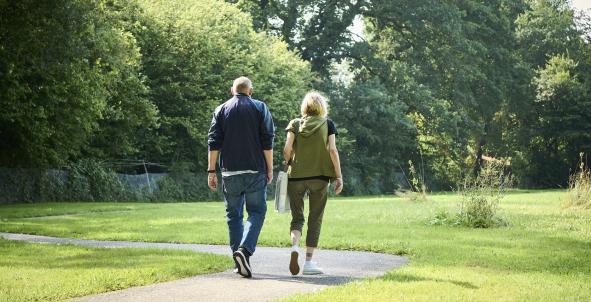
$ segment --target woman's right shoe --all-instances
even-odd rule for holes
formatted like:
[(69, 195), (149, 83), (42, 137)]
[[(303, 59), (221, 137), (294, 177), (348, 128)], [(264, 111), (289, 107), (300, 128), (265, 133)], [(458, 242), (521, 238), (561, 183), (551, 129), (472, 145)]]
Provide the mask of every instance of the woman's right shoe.
[(324, 274), (323, 270), (317, 266), (315, 262), (307, 261), (306, 261), (304, 265), (303, 272), (304, 275), (313, 275)]
[(292, 249), (290, 262), (289, 267), (289, 269), (292, 275), (296, 275), (299, 274), (300, 270), (300, 267), (298, 262), (299, 254), (298, 250), (294, 248), (295, 249)]

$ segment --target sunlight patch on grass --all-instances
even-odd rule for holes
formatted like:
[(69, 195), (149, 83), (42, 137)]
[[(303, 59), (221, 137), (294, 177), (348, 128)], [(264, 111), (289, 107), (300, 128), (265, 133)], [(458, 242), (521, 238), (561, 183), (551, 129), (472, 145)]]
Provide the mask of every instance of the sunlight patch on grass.
[(56, 245), (8, 241), (0, 239), (0, 297), (0, 301), (57, 301), (81, 296), (171, 280), (202, 274), (222, 271), (232, 267), (232, 260), (228, 257), (187, 251), (150, 249), (120, 249), (94, 248), (66, 245)]

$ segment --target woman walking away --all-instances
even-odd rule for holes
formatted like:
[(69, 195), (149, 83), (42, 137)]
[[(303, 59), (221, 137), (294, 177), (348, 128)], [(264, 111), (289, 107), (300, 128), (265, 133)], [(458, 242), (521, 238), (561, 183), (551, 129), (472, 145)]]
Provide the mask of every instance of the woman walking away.
[(327, 118), (328, 108), (326, 100), (323, 96), (316, 92), (310, 92), (305, 96), (301, 106), (301, 112), (302, 118), (292, 120), (287, 127), (287, 139), (284, 151), (285, 161), (289, 164), (288, 175), (289, 179), (287, 192), (290, 199), (292, 218), (290, 229), (291, 233), (292, 247), (291, 257), (289, 268), (292, 275), (297, 275), (301, 270), (298, 262), (299, 254), (299, 244), (305, 219), (304, 214), (304, 196), (308, 192), (309, 200), (309, 211), (307, 227), (305, 264), (303, 270), (303, 275), (318, 274), (324, 273), (312, 260), (314, 250), (318, 244), (324, 210), (326, 205), (329, 181), (335, 181), (334, 190), (337, 195), (342, 191), (343, 185), (339, 156), (336, 144), (336, 135), (338, 134), (333, 122)]

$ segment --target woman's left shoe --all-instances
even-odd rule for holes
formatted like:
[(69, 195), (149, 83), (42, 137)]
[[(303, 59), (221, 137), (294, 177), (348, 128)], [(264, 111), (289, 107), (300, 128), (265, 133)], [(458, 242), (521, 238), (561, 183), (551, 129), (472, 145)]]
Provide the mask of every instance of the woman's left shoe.
[(317, 266), (315, 262), (310, 261), (306, 261), (304, 265), (303, 272), (304, 275), (311, 275), (324, 274), (323, 270)]

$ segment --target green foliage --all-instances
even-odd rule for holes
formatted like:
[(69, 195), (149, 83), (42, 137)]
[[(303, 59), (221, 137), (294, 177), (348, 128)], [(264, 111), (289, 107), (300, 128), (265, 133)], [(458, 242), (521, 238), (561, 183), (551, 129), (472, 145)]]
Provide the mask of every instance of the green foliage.
[(182, 188), (180, 184), (177, 184), (173, 178), (169, 176), (165, 176), (157, 181), (157, 188), (154, 193), (155, 200), (166, 202), (174, 201), (176, 200), (180, 201), (184, 200), (185, 195)]
[(586, 158), (583, 153), (580, 154), (578, 171), (569, 177), (568, 197), (566, 202), (566, 206), (573, 207), (578, 207), (586, 209), (591, 209), (591, 171), (586, 164)]
[(160, 178), (157, 182), (156, 189), (150, 197), (150, 200), (157, 202), (193, 201), (214, 200), (219, 200), (223, 198), (220, 192), (212, 192), (207, 186), (207, 177), (205, 173), (200, 174), (191, 172), (191, 164), (186, 162), (179, 162), (172, 165), (170, 175)]
[(527, 70), (526, 77), (531, 81), (530, 85), (522, 87), (523, 99), (513, 106), (514, 115), (507, 127), (506, 133), (515, 155), (515, 167), (514, 171), (521, 186), (566, 186), (570, 170), (577, 166), (576, 160), (579, 153), (591, 151), (591, 137), (589, 137), (591, 114), (589, 101), (591, 94), (589, 69), (591, 65), (587, 52), (589, 48), (588, 42), (582, 38), (589, 29), (578, 26), (575, 14), (566, 1), (554, 1), (541, 0), (532, 2), (531, 8), (516, 20), (517, 25), (516, 34), (519, 45), (519, 53)]
[(424, 177), (421, 173), (417, 171), (412, 161), (410, 159), (408, 163), (409, 167), (409, 172), (410, 182), (412, 186), (413, 191), (418, 192), (422, 194), (426, 194), (427, 187), (426, 186), (424, 182)]
[(463, 186), (459, 189), (462, 199), (459, 205), (459, 211), (457, 217), (458, 223), (467, 226), (477, 228), (487, 228), (505, 225), (506, 223), (498, 213), (498, 207), (505, 194), (506, 189), (511, 186), (511, 175), (505, 175), (504, 170), (502, 165), (494, 163), (487, 163), (487, 165), (481, 169), (479, 174), (474, 177), (469, 177), (464, 181)]
[[(524, 186), (555, 186), (565, 184), (569, 168), (574, 167), (573, 154), (589, 148), (589, 137), (579, 135), (567, 143), (553, 143), (565, 133), (564, 126), (575, 120), (580, 133), (587, 133), (589, 123), (577, 121), (589, 120), (586, 102), (575, 101), (575, 92), (561, 97), (571, 105), (568, 108), (580, 112), (563, 125), (549, 125), (550, 132), (542, 132), (537, 122), (556, 116), (564, 116), (564, 111), (540, 110), (535, 91), (539, 90), (538, 70), (551, 63), (553, 56), (565, 55), (578, 63), (570, 73), (579, 83), (590, 83), (588, 43), (581, 37), (588, 36), (589, 27), (585, 27), (583, 17), (576, 15), (565, 0), (507, 1), (450, 1), (434, 5), (432, 1), (356, 1), (354, 6), (345, 3), (332, 29), (343, 28), (350, 23), (352, 13), (363, 16), (365, 31), (363, 38), (351, 38), (348, 43), (341, 43), (344, 36), (340, 30), (332, 30), (326, 23), (316, 23), (315, 18), (334, 8), (322, 1), (238, 1), (238, 6), (252, 14), (255, 27), (283, 37), (291, 46), (300, 49), (302, 58), (312, 61), (315, 70), (326, 70), (321, 73), (324, 82), (321, 84), (335, 102), (333, 118), (338, 121), (341, 113), (364, 107), (369, 102), (355, 94), (344, 93), (350, 86), (371, 83), (363, 93), (368, 94), (385, 93), (405, 105), (402, 111), (407, 116), (391, 116), (391, 123), (409, 123), (415, 132), (398, 146), (385, 151), (372, 151), (375, 145), (363, 144), (365, 138), (384, 135), (383, 123), (372, 123), (373, 118), (360, 114), (342, 119), (341, 128), (346, 128), (352, 135), (346, 138), (353, 143), (343, 148), (346, 154), (356, 154), (352, 157), (344, 156), (345, 171), (352, 176), (350, 180), (355, 186), (364, 186), (365, 192), (387, 192), (390, 185), (382, 185), (380, 180), (390, 178), (387, 171), (368, 171), (367, 166), (383, 164), (383, 158), (396, 163), (418, 158), (420, 149), (426, 163), (429, 186), (434, 189), (449, 189), (471, 169), (477, 174), (484, 155), (513, 160), (514, 172)], [(341, 65), (355, 78), (352, 85), (335, 83), (326, 71), (346, 57), (347, 64)], [(325, 54), (321, 59), (300, 47), (306, 45), (308, 49), (324, 49)], [(322, 37), (329, 34), (335, 47), (325, 50)], [(310, 22), (303, 22), (298, 12), (310, 10)], [(588, 89), (579, 90), (578, 99), (588, 99)], [(342, 49), (328, 65), (325, 58), (335, 54), (330, 51)], [(360, 191), (350, 187), (346, 194)], [(577, 132), (573, 126), (567, 133)]]
[(135, 196), (131, 193), (131, 189), (121, 182), (115, 173), (107, 169), (97, 161), (89, 160), (83, 160), (75, 164), (70, 164), (66, 169), (68, 177), (66, 185), (65, 200), (74, 201), (123, 201), (130, 200)]
[(228, 98), (231, 81), (242, 74), (251, 77), (255, 84), (255, 97), (268, 103), (280, 128), (293, 117), (298, 101), (307, 89), (312, 78), (308, 65), (287, 49), (287, 44), (254, 31), (248, 16), (232, 6), (215, 0), (183, 0), (162, 2), (125, 0), (105, 1), (96, 2), (46, 3), (39, 5), (31, 1), (2, 2), (1, 7), (0, 90), (1, 96), (0, 131), (1, 135), (0, 162), (1, 166), (58, 167), (82, 158), (109, 159), (140, 157), (160, 162), (192, 161), (200, 171), (206, 166), (206, 136), (213, 109)]
[(312, 70), (326, 76), (329, 71), (331, 63), (335, 60), (339, 61), (349, 56), (351, 47), (354, 43), (355, 35), (351, 33), (349, 28), (353, 23), (354, 19), (364, 12), (370, 1), (362, 0), (332, 1), (328, 0), (289, 0), (285, 1), (273, 0), (258, 1), (254, 0), (227, 0), (227, 2), (237, 3), (240, 8), (252, 15), (255, 29), (266, 32), (273, 36), (278, 36), (289, 45), (290, 49), (297, 50), (302, 58), (311, 63)]
[[(254, 81), (254, 97), (269, 104), (277, 129), (275, 161), (277, 167), (286, 135), (281, 129), (298, 114), (298, 104), (307, 90), (313, 88), (326, 92), (331, 101), (331, 117), (339, 128), (339, 144), (346, 183), (345, 194), (390, 193), (397, 188), (396, 174), (402, 162), (423, 160), (422, 176), (431, 190), (448, 190), (470, 173), (478, 173), (484, 156), (509, 160), (521, 186), (566, 186), (570, 169), (576, 168), (576, 154), (591, 151), (591, 58), (589, 19), (572, 11), (567, 0), (427, 1), (325, 1), (178, 0), (168, 1), (130, 0), (70, 1), (66, 3), (39, 3), (29, 0), (0, 3), (0, 167), (59, 168), (85, 159), (100, 160), (139, 158), (168, 165), (179, 162), (191, 162), (188, 174), (206, 169), (206, 136), (214, 108), (228, 98), (232, 79), (244, 74)], [(56, 199), (67, 191), (84, 200), (108, 198), (113, 188), (95, 189), (73, 173), (70, 182), (53, 181), (50, 174), (35, 176), (35, 185), (14, 190), (32, 202), (37, 191)], [(197, 177), (171, 175), (156, 192), (166, 200), (202, 198), (211, 195)], [(361, 37), (349, 27), (356, 21), (365, 25)], [(140, 194), (126, 198), (148, 198)]]
[(29, 202), (68, 201), (120, 201), (141, 200), (145, 198), (143, 192), (133, 189), (127, 184), (122, 182), (114, 172), (103, 166), (100, 162), (93, 160), (83, 160), (76, 163), (71, 163), (62, 170), (20, 169), (4, 169), (0, 175), (0, 181), (3, 185), (0, 189), (3, 195), (0, 200), (4, 203)]
[[(161, 2), (140, 1), (141, 7), (146, 10), (140, 21), (141, 25), (132, 29), (140, 44), (143, 57), (143, 71), (146, 75), (151, 97), (161, 113), (161, 125), (158, 132), (146, 138), (146, 148), (154, 160), (164, 162), (190, 161), (195, 163), (195, 169), (204, 170), (207, 163), (207, 133), (214, 108), (230, 97), (229, 91), (234, 78), (243, 75), (250, 77), (254, 84), (254, 97), (268, 103), (278, 129), (283, 128), (296, 112), (298, 103), (307, 88), (311, 78), (308, 65), (288, 50), (286, 45), (277, 39), (258, 34), (252, 28), (250, 18), (233, 6), (216, 1), (201, 1), (178, 0)], [(284, 141), (283, 133), (278, 132), (278, 144)], [(279, 151), (275, 157), (279, 159)]]
[(499, 163), (489, 162), (482, 168), (477, 176), (467, 176), (458, 191), (461, 196), (457, 212), (452, 213), (440, 208), (428, 222), (429, 225), (440, 225), (463, 226), (474, 228), (490, 228), (508, 225), (507, 220), (499, 214), (499, 205), (506, 194), (506, 190), (510, 188), (513, 182), (512, 175), (508, 175), (505, 170), (505, 166)]
[(521, 54), (526, 62), (533, 65), (534, 68), (540, 68), (544, 66), (549, 58), (555, 56), (568, 53), (574, 56), (583, 43), (580, 37), (581, 32), (577, 27), (575, 23), (575, 14), (568, 1), (562, 0), (537, 0), (530, 2), (531, 7), (522, 14), (516, 19), (516, 37), (521, 46)]
[(457, 215), (454, 216), (444, 209), (439, 209), (435, 214), (429, 221), (428, 224), (431, 225), (459, 225), (461, 220)]
[(583, 81), (582, 75), (577, 73), (577, 62), (565, 56), (556, 56), (549, 59), (548, 64), (537, 72), (534, 82), (536, 89), (536, 96), (528, 116), (529, 123), (523, 127), (527, 134), (527, 147), (521, 154), (524, 175), (531, 177), (536, 177), (535, 183), (545, 186), (560, 185), (565, 185), (569, 175), (569, 169), (577, 166), (575, 159), (579, 152), (591, 149), (591, 140), (589, 136), (591, 129), (589, 122), (591, 118), (591, 102), (589, 98), (591, 90)]
[(340, 86), (334, 87), (334, 92), (330, 97), (331, 110), (330, 115), (339, 129), (348, 129), (344, 136), (339, 135), (339, 148), (341, 148), (342, 164), (346, 181), (352, 186), (345, 186), (345, 194), (362, 194), (386, 192), (393, 192), (397, 186), (394, 175), (398, 166), (398, 160), (412, 150), (415, 132), (412, 122), (405, 116), (406, 105), (400, 101), (399, 96), (395, 94), (389, 94), (385, 86), (376, 80), (363, 81), (361, 79), (348, 87)]
[[(153, 124), (156, 108), (145, 99), (146, 88), (139, 71), (140, 56), (134, 38), (122, 29), (119, 18), (109, 13), (109, 1), (92, 2), (84, 1), (54, 2), (19, 1), (1, 3), (0, 50), (0, 105), (3, 109), (0, 115), (0, 131), (2, 135), (0, 164), (4, 166), (55, 166), (79, 158), (83, 151), (91, 147), (91, 141), (116, 143), (116, 147), (104, 148), (101, 154), (118, 155), (129, 153), (132, 138), (125, 137), (138, 128)], [(105, 137), (109, 131), (117, 135)], [(98, 130), (105, 131), (95, 137)]]
[(415, 166), (411, 160), (408, 161), (409, 169), (409, 180), (411, 187), (412, 191), (405, 195), (408, 198), (412, 201), (427, 201), (427, 189), (424, 178), (424, 172), (416, 170)]

